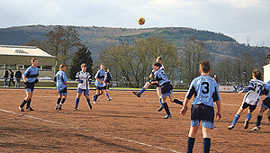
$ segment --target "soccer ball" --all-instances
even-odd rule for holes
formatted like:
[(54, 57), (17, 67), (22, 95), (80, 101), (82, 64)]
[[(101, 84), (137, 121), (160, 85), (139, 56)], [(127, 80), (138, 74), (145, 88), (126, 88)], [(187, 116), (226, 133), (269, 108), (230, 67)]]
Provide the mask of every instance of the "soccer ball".
[(143, 25), (145, 23), (145, 19), (142, 17), (138, 19), (138, 23), (139, 25)]

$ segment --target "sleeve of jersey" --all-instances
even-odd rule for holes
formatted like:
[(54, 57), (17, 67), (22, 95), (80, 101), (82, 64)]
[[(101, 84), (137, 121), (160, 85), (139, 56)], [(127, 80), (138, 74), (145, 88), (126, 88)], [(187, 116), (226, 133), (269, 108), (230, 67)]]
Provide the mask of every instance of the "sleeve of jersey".
[(215, 90), (213, 94), (213, 101), (219, 101), (220, 99), (220, 94), (218, 89), (218, 85), (217, 87), (216, 85)]
[(160, 81), (161, 80), (159, 76), (161, 74), (157, 72), (153, 74), (155, 75), (154, 76), (152, 81)]
[(96, 80), (97, 79), (100, 71), (97, 71), (96, 75), (95, 76)]
[(188, 99), (191, 99), (193, 95), (194, 95), (196, 91), (194, 85), (194, 80), (193, 80), (186, 95), (187, 100)]
[(67, 76), (64, 72), (64, 74), (63, 78), (64, 76), (64, 82), (67, 82), (68, 80)]
[(30, 69), (28, 67), (24, 73), (24, 76), (28, 78), (30, 75)]
[(91, 83), (92, 81), (91, 76), (88, 72), (88, 76), (87, 79), (88, 77), (88, 82)]
[(80, 72), (77, 72), (75, 76), (75, 79), (78, 80), (79, 78), (79, 76)]
[(242, 92), (247, 92), (251, 90), (254, 90), (255, 88), (255, 87), (254, 83), (250, 81), (248, 86), (245, 87)]

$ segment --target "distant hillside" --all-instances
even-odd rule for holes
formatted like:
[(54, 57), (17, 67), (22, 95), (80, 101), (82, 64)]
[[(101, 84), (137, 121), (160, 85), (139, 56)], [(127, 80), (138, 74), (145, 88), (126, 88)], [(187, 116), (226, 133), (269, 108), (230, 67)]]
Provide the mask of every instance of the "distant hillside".
[[(180, 49), (184, 46), (184, 42), (192, 38), (203, 41), (207, 49), (214, 55), (218, 57), (217, 59), (227, 57), (231, 57), (233, 58), (240, 55), (241, 53), (245, 53), (253, 55), (257, 57), (262, 57), (270, 54), (270, 47), (256, 47), (248, 46), (243, 44), (239, 44), (237, 41), (230, 37), (220, 33), (216, 33), (208, 31), (204, 31), (181, 27), (154, 28), (136, 29), (120, 28), (94, 27), (85, 27), (73, 26), (78, 32), (80, 36), (81, 41), (92, 50), (95, 59), (98, 52), (105, 48), (109, 47), (113, 45), (118, 44), (125, 42), (131, 43), (137, 38), (160, 37), (172, 42)], [(20, 45), (28, 42), (32, 40), (45, 40), (47, 36), (44, 36), (56, 26), (31, 25), (33, 26), (24, 26), (5, 28), (0, 28), (0, 44), (7, 45)]]

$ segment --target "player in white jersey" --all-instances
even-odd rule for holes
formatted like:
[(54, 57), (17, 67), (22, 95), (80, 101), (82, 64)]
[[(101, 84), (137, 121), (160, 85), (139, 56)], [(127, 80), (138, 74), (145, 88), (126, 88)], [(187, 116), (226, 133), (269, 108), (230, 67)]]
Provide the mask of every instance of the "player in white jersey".
[(261, 74), (259, 70), (255, 69), (254, 69), (252, 73), (252, 78), (249, 82), (249, 85), (242, 90), (239, 94), (242, 93), (246, 93), (246, 95), (244, 97), (242, 104), (235, 115), (231, 125), (229, 126), (228, 127), (229, 130), (233, 129), (235, 126), (237, 122), (240, 117), (240, 115), (246, 108), (250, 108), (248, 109), (248, 113), (244, 124), (244, 128), (247, 129), (251, 118), (252, 113), (256, 108), (260, 99), (261, 94), (264, 89), (264, 83), (265, 82), (261, 81)]
[(90, 102), (89, 93), (89, 82), (91, 82), (91, 76), (89, 72), (86, 72), (87, 66), (86, 68), (86, 64), (82, 63), (84, 64), (81, 64), (81, 71), (76, 73), (76, 80), (78, 83), (77, 94), (75, 102), (75, 106), (74, 111), (78, 110), (78, 107), (81, 95), (82, 95), (83, 92), (86, 99), (90, 109), (91, 111), (92, 107), (92, 106)]
[(259, 131), (261, 127), (261, 122), (263, 117), (263, 113), (267, 110), (268, 110), (268, 119), (270, 122), (270, 111), (269, 113), (270, 107), (270, 81), (269, 81), (265, 84), (263, 94), (267, 95), (266, 96), (266, 97), (262, 102), (261, 107), (259, 111), (259, 113), (257, 117), (257, 120), (256, 125), (253, 129), (252, 127), (252, 131)]

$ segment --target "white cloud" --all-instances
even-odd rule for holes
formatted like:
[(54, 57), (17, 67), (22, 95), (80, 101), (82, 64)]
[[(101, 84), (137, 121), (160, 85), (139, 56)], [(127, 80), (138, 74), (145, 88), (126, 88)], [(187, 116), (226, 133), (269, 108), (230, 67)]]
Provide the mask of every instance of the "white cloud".
[(210, 2), (219, 4), (223, 5), (227, 5), (226, 4), (236, 8), (250, 8), (259, 7), (263, 7), (268, 4), (268, 2), (264, 0), (207, 0)]

